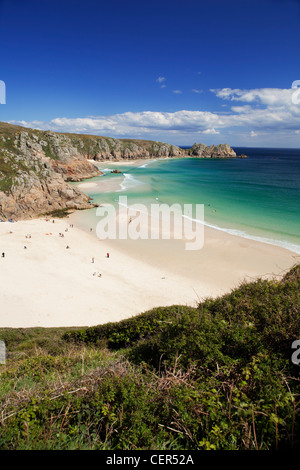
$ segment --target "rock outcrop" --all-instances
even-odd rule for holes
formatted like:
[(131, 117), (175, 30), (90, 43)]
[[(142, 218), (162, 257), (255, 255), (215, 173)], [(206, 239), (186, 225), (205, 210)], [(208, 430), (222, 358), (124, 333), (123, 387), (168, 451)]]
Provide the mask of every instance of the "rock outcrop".
[(77, 181), (102, 174), (93, 163), (88, 162), (82, 155), (68, 146), (63, 137), (52, 134), (45, 135), (24, 130), (12, 133), (10, 128), (8, 133), (0, 134), (0, 216), (2, 220), (11, 219), (15, 220), (29, 218), (61, 209), (68, 209), (73, 210), (93, 207), (90, 197), (69, 184), (68, 181)]
[(90, 142), (89, 148), (90, 152), (86, 156), (87, 158), (91, 158), (96, 161), (111, 160), (118, 161), (136, 159), (141, 159), (173, 157), (183, 157), (186, 155), (186, 151), (176, 146), (160, 142), (146, 141), (127, 140), (108, 138), (98, 138), (98, 139)]
[(209, 147), (204, 144), (199, 143), (195, 143), (190, 150), (190, 155), (202, 158), (236, 158), (237, 156), (235, 151), (227, 144), (220, 144), (216, 146), (213, 145)]

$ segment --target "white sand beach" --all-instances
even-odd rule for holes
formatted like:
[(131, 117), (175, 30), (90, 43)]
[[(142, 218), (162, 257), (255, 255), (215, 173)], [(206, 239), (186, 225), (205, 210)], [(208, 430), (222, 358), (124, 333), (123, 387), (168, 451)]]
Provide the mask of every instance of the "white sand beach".
[(106, 179), (105, 177), (101, 177), (101, 181), (85, 183), (81, 183), (76, 186), (81, 190), (86, 191), (84, 190), (89, 190), (90, 195), (91, 194), (95, 193), (96, 194), (101, 190), (102, 193), (117, 191), (121, 189), (121, 185), (124, 178), (124, 177), (120, 176), (113, 179)]
[(182, 247), (182, 241), (175, 240), (117, 241), (104, 241), (97, 238), (94, 233), (76, 226), (77, 213), (69, 218), (50, 220), (41, 219), (0, 223), (0, 300), (1, 304), (0, 327), (35, 327), (90, 326), (123, 319), (155, 307), (176, 304), (195, 305), (207, 296), (217, 296), (229, 291), (244, 280), (248, 281), (260, 276), (266, 277), (281, 276), (300, 259), (298, 255), (283, 248), (238, 237), (206, 227), (204, 247), (198, 251), (185, 251)]
[(93, 183), (89, 182), (91, 183), (80, 183), (78, 186), (79, 188), (84, 189), (92, 188), (95, 187), (93, 188), (97, 187), (97, 183)]
[[(107, 164), (110, 166), (137, 166), (147, 164), (156, 160), (158, 159), (156, 158), (142, 158), (138, 159), (132, 159), (127, 160), (123, 159), (119, 160), (111, 160), (107, 161)], [(103, 161), (99, 161), (95, 163), (97, 165), (102, 164), (103, 166)]]

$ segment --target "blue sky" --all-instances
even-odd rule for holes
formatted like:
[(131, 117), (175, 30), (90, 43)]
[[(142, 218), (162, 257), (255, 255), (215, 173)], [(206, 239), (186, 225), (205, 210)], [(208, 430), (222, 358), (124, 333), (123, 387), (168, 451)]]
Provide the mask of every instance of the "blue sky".
[(0, 120), (40, 129), (51, 129), (55, 131), (87, 133), (122, 138), (141, 138), (164, 141), (179, 145), (190, 145), (197, 141), (210, 145), (226, 142), (233, 146), (300, 147), (300, 70), (299, 57), (300, 35), (300, 0), (205, 0), (105, 1), (84, 0), (0, 0), (0, 36), (1, 52), (0, 79), (6, 84), (6, 104), (0, 104)]

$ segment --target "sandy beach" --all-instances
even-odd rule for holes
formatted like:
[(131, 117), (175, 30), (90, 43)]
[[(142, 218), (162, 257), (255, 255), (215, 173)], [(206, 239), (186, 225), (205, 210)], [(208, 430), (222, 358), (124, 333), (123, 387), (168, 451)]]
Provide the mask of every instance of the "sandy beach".
[(119, 176), (113, 179), (106, 179), (105, 177), (101, 177), (101, 180), (94, 182), (81, 183), (77, 185), (78, 188), (83, 191), (88, 190), (90, 194), (96, 193), (94, 194), (96, 194), (101, 190), (102, 193), (117, 191), (121, 189), (121, 185), (123, 181), (124, 177), (123, 176)]
[[(150, 163), (159, 159), (160, 160), (168, 159), (171, 157), (162, 157), (158, 158), (149, 158), (131, 159), (127, 160), (123, 159), (119, 160), (110, 160), (106, 162), (109, 166), (113, 165), (114, 166), (135, 166), (146, 165)], [(105, 164), (105, 162), (101, 161), (93, 161), (93, 163), (97, 165), (96, 166)], [(88, 161), (92, 162), (92, 159)]]
[(185, 251), (181, 240), (101, 240), (88, 229), (84, 230), (75, 224), (79, 216), (78, 212), (65, 219), (48, 220), (44, 219), (0, 223), (0, 254), (5, 254), (0, 260), (1, 306), (0, 327), (33, 327), (90, 326), (123, 319), (155, 307), (176, 304), (195, 305), (206, 297), (214, 297), (230, 291), (244, 280), (252, 280), (259, 276), (269, 278), (282, 275), (299, 260), (299, 256), (283, 248), (246, 239), (206, 227), (204, 247), (197, 251)]

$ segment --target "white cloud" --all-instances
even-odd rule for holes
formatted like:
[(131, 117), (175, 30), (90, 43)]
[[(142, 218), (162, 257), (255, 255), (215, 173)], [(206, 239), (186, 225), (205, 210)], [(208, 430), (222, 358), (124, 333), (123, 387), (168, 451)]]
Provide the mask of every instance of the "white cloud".
[(292, 97), (296, 89), (289, 88), (291, 89), (267, 88), (246, 90), (226, 88), (221, 89), (212, 89), (211, 91), (215, 93), (217, 97), (233, 101), (241, 101), (249, 103), (258, 103), (269, 106), (287, 106), (292, 104)]
[(294, 105), (292, 97), (296, 90), (292, 88), (288, 89), (268, 88), (244, 90), (237, 89), (223, 88), (224, 89), (210, 90), (218, 97), (224, 100), (237, 101), (247, 103), (240, 106), (231, 106), (232, 114), (226, 116), (228, 125), (235, 126), (244, 126), (256, 130), (271, 131), (292, 131), (300, 129), (300, 105)]
[(300, 105), (294, 105), (291, 100), (291, 93), (294, 89), (265, 89), (244, 90), (224, 88), (219, 90), (213, 90), (214, 94), (221, 99), (232, 102), (240, 102), (238, 106), (234, 105), (228, 112), (193, 111), (181, 110), (174, 112), (158, 112), (154, 111), (132, 112), (111, 115), (93, 116), (73, 118), (63, 117), (57, 117), (48, 122), (34, 121), (30, 122), (24, 121), (12, 122), (27, 127), (31, 127), (39, 129), (47, 129), (60, 132), (73, 132), (118, 137), (125, 137), (148, 138), (156, 140), (162, 138), (166, 141), (186, 136), (187, 140), (192, 139), (198, 135), (219, 135), (220, 139), (224, 136), (229, 136), (233, 138), (238, 135), (240, 139), (250, 138), (249, 143), (253, 137), (266, 138), (271, 143), (280, 138), (284, 143), (300, 147)]
[(201, 93), (204, 91), (202, 90), (196, 89), (192, 89), (192, 93), (193, 92), (197, 94)]
[(231, 109), (233, 112), (238, 113), (248, 113), (252, 112), (253, 108), (252, 107), (248, 105), (243, 105), (245, 106), (232, 106)]
[(160, 83), (164, 82), (166, 79), (165, 77), (161, 76), (159, 76), (156, 81)]
[(215, 135), (220, 134), (220, 132), (215, 130), (214, 128), (210, 129), (205, 129), (207, 130), (203, 131), (203, 134), (210, 134)]
[(172, 131), (191, 133), (209, 131), (219, 125), (222, 125), (222, 120), (216, 115), (212, 113), (203, 111), (192, 111), (183, 110), (171, 113), (148, 111), (134, 113), (130, 112), (108, 116), (93, 116), (82, 118), (69, 118), (65, 117), (52, 119), (48, 122), (34, 121), (30, 122), (20, 121), (11, 121), (11, 123), (19, 124), (26, 127), (32, 127), (40, 129), (46, 129), (63, 132), (93, 133), (97, 135), (113, 135), (118, 136), (140, 134), (148, 134), (161, 131), (174, 132)]
[(176, 94), (180, 94), (183, 92), (181, 90), (177, 89), (172, 91), (174, 92), (172, 93)]

